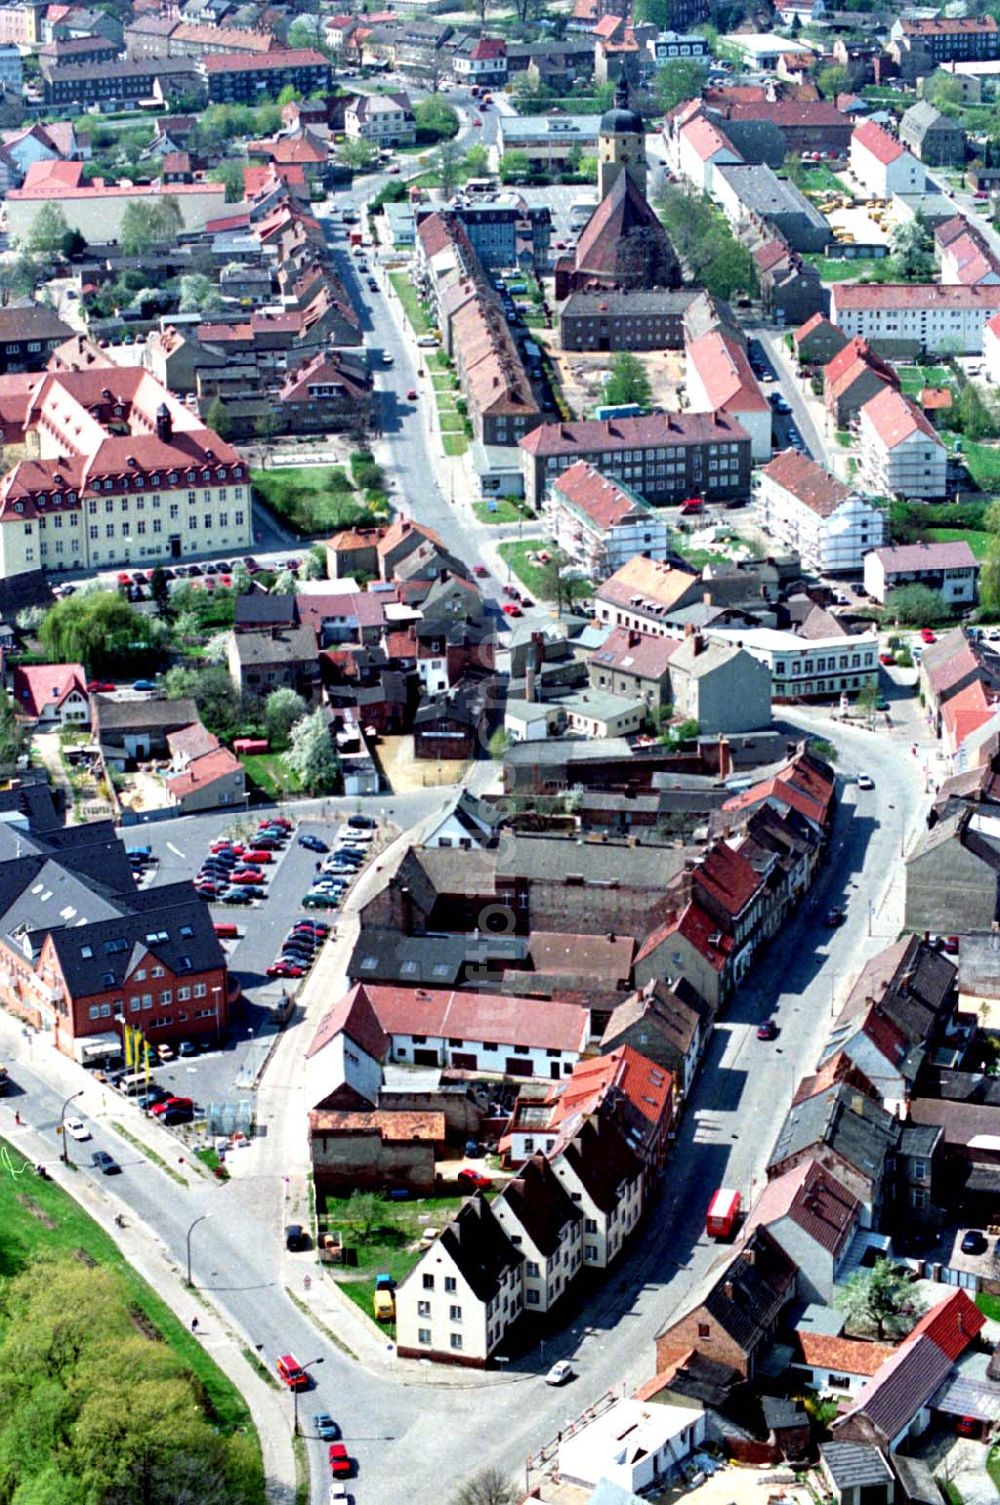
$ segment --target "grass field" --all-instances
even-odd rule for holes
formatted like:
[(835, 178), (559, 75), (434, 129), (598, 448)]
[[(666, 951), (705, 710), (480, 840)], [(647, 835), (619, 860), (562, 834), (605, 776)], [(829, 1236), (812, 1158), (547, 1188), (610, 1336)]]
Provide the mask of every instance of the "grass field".
[(513, 573), (532, 595), (540, 599), (554, 599), (546, 586), (545, 568), (528, 560), (528, 554), (546, 548), (546, 540), (539, 538), (503, 542), (498, 545), (498, 552)]
[(823, 194), (832, 193), (843, 194), (845, 190), (844, 186), (826, 163), (806, 164), (801, 164), (803, 189), (807, 193), (819, 193)]
[(442, 445), (444, 454), (453, 457), (457, 457), (467, 453), (469, 446), (469, 442), (464, 432), (460, 433), (442, 433)]
[(967, 542), (977, 558), (981, 559), (985, 557), (995, 536), (984, 530), (964, 529), (955, 529), (936, 527), (927, 529), (928, 538), (943, 542), (954, 541), (960, 541)]
[(359, 500), (343, 467), (335, 466), (304, 466), (251, 471), (251, 480), (258, 494), (279, 517), (302, 534), (319, 534), (367, 520), (369, 515), (363, 502)]
[(501, 497), (489, 502), (478, 502), (473, 504), (473, 511), (480, 522), (489, 525), (499, 525), (521, 521), (529, 515), (526, 506), (523, 510), (510, 500)]
[[(432, 1227), (441, 1228), (451, 1220), (463, 1200), (461, 1196), (447, 1197), (427, 1197), (399, 1203), (385, 1202), (386, 1217), (383, 1223), (372, 1228), (367, 1239), (353, 1228), (351, 1203), (348, 1198), (321, 1197), (317, 1207), (319, 1226), (323, 1231), (342, 1231), (345, 1244), (357, 1250), (358, 1264), (340, 1273), (341, 1267), (334, 1266), (338, 1286), (368, 1317), (373, 1317), (373, 1301), (377, 1275), (389, 1274), (397, 1286), (406, 1278), (420, 1257), (419, 1240), (425, 1228)], [(387, 1336), (394, 1336), (394, 1324), (385, 1324)]]
[(829, 258), (816, 254), (806, 258), (814, 263), (818, 269), (821, 280), (825, 282), (850, 281), (861, 281), (870, 280), (873, 270), (878, 264), (877, 259), (863, 258)]
[(250, 781), (264, 792), (269, 798), (276, 799), (285, 795), (301, 792), (301, 785), (298, 779), (286, 768), (281, 759), (281, 755), (276, 753), (245, 755), (240, 759)]
[(410, 279), (406, 273), (391, 273), (389, 279), (399, 298), (404, 311), (415, 332), (419, 336), (430, 334), (432, 327)]
[[(0, 1251), (0, 1277), (9, 1277), (30, 1266), (44, 1253), (63, 1253), (113, 1269), (121, 1282), (123, 1303), (138, 1310), (148, 1319), (201, 1384), (208, 1413), (220, 1431), (228, 1435), (238, 1431), (254, 1434), (250, 1412), (239, 1392), (165, 1303), (136, 1274), (110, 1239), (56, 1183), (38, 1180), (18, 1151), (4, 1141), (0, 1141), (0, 1152), (6, 1173), (0, 1176), (0, 1225), (4, 1230)], [(262, 1472), (259, 1500), (264, 1498)]]
[(1000, 447), (989, 446), (969, 441), (963, 445), (964, 457), (969, 473), (982, 490), (990, 492), (1000, 492)]
[(949, 367), (941, 366), (897, 365), (896, 370), (900, 380), (901, 389), (906, 396), (915, 396), (926, 387), (954, 389), (954, 376)]
[(995, 1321), (1000, 1321), (1000, 1296), (979, 1292), (975, 1298), (975, 1304), (987, 1317)]

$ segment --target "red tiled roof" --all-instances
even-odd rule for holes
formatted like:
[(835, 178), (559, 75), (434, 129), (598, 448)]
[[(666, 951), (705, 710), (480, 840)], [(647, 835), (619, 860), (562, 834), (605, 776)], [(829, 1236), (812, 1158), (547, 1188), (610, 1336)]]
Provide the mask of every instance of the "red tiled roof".
[(800, 759), (796, 757), (777, 775), (762, 781), (725, 802), (722, 808), (728, 811), (748, 808), (765, 800), (788, 805), (819, 825), (825, 823), (832, 794), (832, 787), (816, 772)]
[(699, 115), (682, 127), (681, 133), (688, 144), (692, 147), (703, 162), (709, 161), (717, 152), (726, 150), (738, 155), (731, 142), (720, 127), (703, 115)]
[(754, 375), (745, 350), (741, 344), (720, 330), (714, 329), (706, 332), (686, 346), (686, 357), (689, 368), (693, 367), (705, 391), (709, 407), (713, 409), (725, 409), (736, 414), (743, 412), (768, 412), (769, 406)]
[(837, 283), (832, 288), (833, 307), (837, 314), (847, 311), (877, 309), (925, 309), (929, 311), (953, 308), (966, 309), (1000, 309), (1000, 284), (976, 284), (972, 285)]
[(754, 867), (727, 843), (719, 841), (709, 848), (695, 865), (693, 874), (695, 885), (703, 890), (721, 908), (734, 917), (738, 916), (751, 901), (762, 885), (763, 880)]
[(479, 60), (499, 59), (506, 57), (506, 42), (500, 37), (480, 37), (470, 54), (470, 59)]
[(583, 1052), (589, 1033), (589, 1009), (531, 998), (484, 993), (368, 985), (365, 990), (383, 1030), (390, 1035), (422, 1034), (436, 1038), (494, 1042), (501, 1045)]
[(636, 417), (541, 424), (520, 441), (520, 448), (536, 456), (556, 456), (576, 452), (604, 452), (655, 446), (714, 443), (748, 440), (747, 432), (738, 421), (725, 415), (687, 412), (661, 413)]
[(87, 698), (86, 679), (82, 665), (71, 663), (66, 664), (15, 666), (13, 682), (13, 697), (16, 709), (23, 714), (37, 719), (45, 707), (60, 707), (69, 695), (75, 691)]
[(609, 1089), (616, 1088), (626, 1097), (638, 1114), (652, 1126), (657, 1127), (672, 1111), (673, 1075), (626, 1044), (604, 1055), (576, 1063), (553, 1106), (548, 1128), (558, 1127), (575, 1113), (593, 1112)]
[(613, 629), (604, 642), (591, 656), (591, 662), (597, 666), (629, 673), (643, 679), (661, 680), (667, 673), (670, 659), (680, 646), (680, 640), (618, 627)]
[(743, 1235), (755, 1229), (788, 1218), (828, 1253), (836, 1257), (854, 1234), (861, 1208), (861, 1202), (844, 1188), (831, 1172), (813, 1160), (808, 1160), (766, 1184), (751, 1211)]
[(831, 475), (809, 457), (792, 449), (788, 449), (775, 456), (760, 472), (795, 497), (821, 517), (830, 517), (852, 494), (851, 489)]
[(166, 778), (166, 786), (171, 796), (178, 801), (220, 779), (231, 777), (241, 769), (240, 761), (227, 749), (221, 746), (193, 759), (181, 773)]
[(813, 126), (818, 127), (844, 127), (851, 124), (850, 118), (846, 116), (831, 102), (788, 99), (758, 103), (739, 103), (726, 110), (727, 117), (736, 120), (760, 120), (769, 121), (781, 127)]
[(957, 1289), (928, 1311), (914, 1327), (907, 1340), (911, 1342), (922, 1336), (927, 1336), (953, 1361), (958, 1359), (965, 1349), (980, 1333), (987, 1319), (963, 1289)]
[(887, 449), (892, 449), (916, 433), (921, 433), (943, 448), (943, 444), (932, 425), (917, 405), (894, 388), (886, 387), (861, 407), (860, 414), (863, 423), (866, 419), (872, 426), (876, 434)]
[(611, 39), (623, 25), (623, 17), (609, 13), (601, 17), (592, 30), (592, 35), (597, 39)]
[(953, 406), (953, 394), (949, 388), (934, 388), (926, 387), (921, 390), (919, 401), (919, 405), (924, 412), (947, 410)]
[(316, 1055), (334, 1038), (342, 1032), (374, 1060), (381, 1062), (386, 1059), (389, 1049), (389, 1040), (379, 1022), (364, 984), (358, 984), (325, 1012), (307, 1053), (307, 1058)]
[(793, 339), (797, 345), (807, 336), (819, 327), (829, 324), (829, 320), (820, 312), (816, 312), (793, 332)]
[(807, 1331), (801, 1327), (795, 1330), (804, 1361), (811, 1366), (836, 1373), (867, 1377), (873, 1377), (886, 1361), (892, 1357), (897, 1350), (891, 1345), (832, 1336), (822, 1333)]
[(852, 147), (857, 144), (863, 147), (883, 165), (887, 165), (898, 159), (904, 153), (905, 149), (900, 142), (881, 126), (872, 120), (867, 120), (855, 127), (851, 140)]
[(997, 20), (993, 17), (988, 15), (981, 17), (939, 17), (931, 19), (902, 19), (901, 24), (903, 36), (954, 36), (974, 34), (988, 34), (997, 30)]
[(681, 935), (707, 960), (714, 970), (721, 972), (734, 948), (734, 942), (730, 935), (718, 932), (717, 923), (693, 900), (679, 913), (672, 913), (660, 928), (652, 932), (636, 955), (636, 963), (651, 954), (673, 935)]
[(632, 496), (612, 477), (605, 477), (588, 462), (579, 461), (560, 473), (553, 487), (600, 529), (606, 530), (641, 510), (646, 511), (646, 505)]
[(229, 71), (245, 71), (268, 70), (308, 66), (329, 67), (327, 59), (315, 49), (286, 49), (278, 52), (260, 54), (246, 53), (215, 54), (202, 57), (200, 65), (206, 73), (219, 73)]

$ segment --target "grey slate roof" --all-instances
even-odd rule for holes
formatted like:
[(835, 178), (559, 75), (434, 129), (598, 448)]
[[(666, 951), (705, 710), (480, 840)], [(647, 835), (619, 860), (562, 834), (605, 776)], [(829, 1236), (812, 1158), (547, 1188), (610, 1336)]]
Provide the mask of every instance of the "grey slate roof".
[(584, 880), (613, 882), (620, 888), (664, 888), (683, 867), (685, 854), (682, 848), (647, 845), (630, 846), (624, 841), (593, 842), (523, 833), (517, 833), (512, 840), (503, 843), (497, 853), (496, 876), (520, 877), (537, 880), (563, 879), (569, 876), (582, 876)]
[(878, 1105), (840, 1083), (815, 1094), (792, 1107), (783, 1124), (769, 1162), (769, 1168), (814, 1145), (825, 1144), (862, 1174), (876, 1182), (881, 1176), (887, 1156), (897, 1143), (900, 1130), (899, 1122)]
[(951, 1360), (930, 1337), (923, 1335), (901, 1346), (862, 1390), (856, 1401), (832, 1426), (835, 1441), (838, 1429), (849, 1424), (856, 1415), (864, 1416), (890, 1442), (905, 1428), (946, 1377), (951, 1367)]
[(568, 1223), (579, 1222), (582, 1214), (553, 1170), (548, 1158), (539, 1153), (530, 1157), (504, 1188), (503, 1198), (529, 1237), (544, 1257), (549, 1258), (558, 1248), (562, 1232)]
[(439, 1243), (451, 1256), (476, 1296), (481, 1302), (488, 1302), (495, 1296), (500, 1280), (507, 1271), (515, 1268), (523, 1262), (523, 1257), (509, 1240), (484, 1197), (479, 1193), (462, 1206), (455, 1218), (441, 1233)]
[(845, 1442), (828, 1442), (820, 1444), (819, 1452), (835, 1484), (842, 1490), (882, 1485), (892, 1480), (892, 1474), (879, 1449), (873, 1444), (864, 1444)]
[(277, 595), (262, 591), (252, 591), (241, 595), (237, 598), (235, 620), (236, 626), (293, 625), (296, 617), (296, 601), (293, 595)]
[(815, 228), (822, 231), (828, 230), (827, 221), (812, 204), (790, 180), (779, 178), (767, 164), (755, 163), (719, 164), (714, 168), (732, 188), (745, 207), (762, 216), (797, 214), (802, 216)]

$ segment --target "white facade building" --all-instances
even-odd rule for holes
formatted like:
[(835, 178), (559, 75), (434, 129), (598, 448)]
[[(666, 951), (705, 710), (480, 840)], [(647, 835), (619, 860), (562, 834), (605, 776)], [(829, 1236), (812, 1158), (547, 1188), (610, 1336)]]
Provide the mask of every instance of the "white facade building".
[(879, 640), (876, 632), (825, 639), (804, 639), (789, 631), (767, 628), (742, 630), (708, 629), (708, 636), (740, 643), (747, 652), (767, 664), (771, 672), (772, 696), (774, 700), (807, 699), (827, 699), (841, 694), (854, 695), (865, 685), (878, 683)]
[(865, 489), (876, 496), (928, 499), (947, 495), (947, 449), (921, 409), (895, 389), (887, 387), (862, 407), (859, 416), (859, 436), (860, 444), (859, 477)]
[(850, 167), (852, 173), (871, 196), (888, 199), (894, 194), (914, 194), (923, 192), (926, 184), (926, 172), (923, 166), (897, 139), (875, 122), (869, 120), (862, 123), (852, 133), (850, 149)]
[(415, 137), (415, 120), (408, 96), (397, 94), (380, 95), (359, 95), (346, 108), (344, 119), (345, 134), (351, 139), (366, 141), (377, 147), (413, 144)]
[(557, 476), (548, 486), (544, 509), (558, 546), (593, 579), (603, 580), (638, 553), (663, 561), (672, 550), (673, 533), (662, 512), (647, 503), (628, 487), (611, 476), (605, 476), (588, 462), (579, 461)]
[(990, 382), (996, 384), (1000, 383), (1000, 312), (988, 320), (983, 331), (982, 351), (984, 359), (985, 374)]
[(897, 345), (928, 353), (982, 354), (985, 323), (1000, 311), (1000, 286), (988, 284), (964, 285), (834, 283), (831, 288), (831, 319), (849, 338), (858, 335), (870, 343)]
[(789, 448), (756, 473), (758, 519), (763, 529), (784, 547), (797, 551), (806, 566), (820, 574), (857, 571), (862, 568), (865, 553), (886, 543), (887, 527), (884, 511), (874, 506), (865, 496), (837, 480), (808, 457)]
[(739, 422), (751, 437), (751, 459), (759, 464), (769, 459), (772, 452), (772, 410), (752, 370), (745, 350), (739, 341), (717, 329), (705, 332), (686, 346), (686, 374), (689, 403), (692, 411), (722, 411)]
[(639, 1221), (643, 1208), (644, 1174), (642, 1163), (621, 1137), (598, 1113), (579, 1123), (575, 1130), (573, 1123), (564, 1123), (562, 1139), (554, 1146), (550, 1159), (554, 1172), (583, 1215), (583, 1263), (591, 1267), (604, 1269), (613, 1262)]
[(864, 585), (872, 599), (883, 603), (890, 591), (909, 584), (921, 584), (941, 594), (948, 606), (968, 606), (976, 604), (980, 565), (967, 542), (957, 540), (910, 544), (875, 550), (865, 558)]
[(559, 1446), (558, 1472), (561, 1479), (591, 1489), (604, 1479), (634, 1495), (675, 1474), (705, 1438), (705, 1411), (696, 1403), (660, 1404), (622, 1398), (593, 1420), (572, 1433)]
[(523, 1280), (524, 1308), (526, 1312), (539, 1314), (549, 1311), (563, 1295), (582, 1268), (582, 1243), (583, 1215), (560, 1184), (547, 1160), (540, 1153), (528, 1160), (491, 1205), (495, 1216), (515, 1248), (524, 1255)]

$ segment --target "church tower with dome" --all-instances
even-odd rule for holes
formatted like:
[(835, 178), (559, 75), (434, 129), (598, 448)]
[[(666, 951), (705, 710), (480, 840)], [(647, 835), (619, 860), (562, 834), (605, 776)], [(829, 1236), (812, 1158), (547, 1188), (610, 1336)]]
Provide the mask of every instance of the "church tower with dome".
[(640, 115), (628, 106), (628, 84), (623, 74), (616, 87), (613, 107), (605, 113), (601, 120), (598, 141), (598, 178), (599, 198), (603, 200), (621, 173), (626, 173), (644, 198), (647, 172), (644, 124)]

